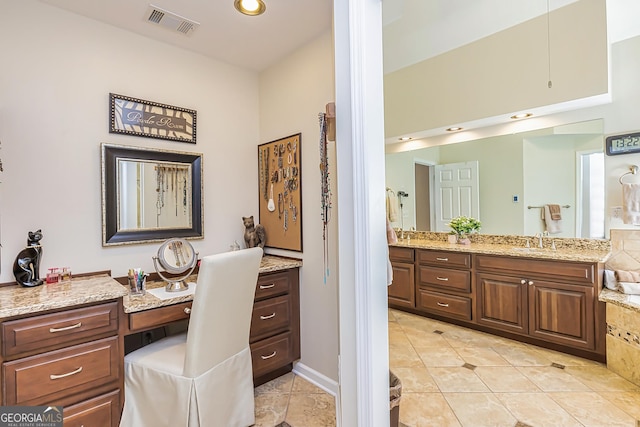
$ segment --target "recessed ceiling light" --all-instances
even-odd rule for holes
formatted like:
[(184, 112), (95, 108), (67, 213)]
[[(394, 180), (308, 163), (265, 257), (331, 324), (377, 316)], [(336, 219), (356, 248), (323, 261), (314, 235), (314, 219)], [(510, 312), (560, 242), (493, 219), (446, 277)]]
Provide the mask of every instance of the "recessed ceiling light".
[(234, 0), (234, 6), (240, 13), (251, 16), (255, 16), (263, 14), (266, 10), (266, 6), (263, 0)]
[(519, 113), (521, 114), (517, 114), (510, 117), (512, 119), (520, 119), (527, 118), (533, 116), (533, 114), (531, 113)]
[(451, 132), (459, 131), (463, 129), (462, 127), (449, 127), (451, 128), (447, 128), (446, 131)]
[(410, 137), (400, 137), (399, 139), (398, 137), (399, 141), (407, 141), (413, 139)]

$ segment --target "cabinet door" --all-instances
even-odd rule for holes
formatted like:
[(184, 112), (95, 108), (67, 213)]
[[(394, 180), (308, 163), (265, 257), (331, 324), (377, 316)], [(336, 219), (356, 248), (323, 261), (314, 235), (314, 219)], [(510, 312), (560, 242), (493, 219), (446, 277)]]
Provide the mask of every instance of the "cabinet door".
[(414, 264), (406, 263), (392, 262), (393, 272), (393, 282), (388, 288), (388, 302), (390, 306), (415, 308), (415, 269)]
[(476, 274), (477, 296), (477, 323), (484, 325), (512, 332), (523, 334), (528, 334), (527, 299), (527, 285), (522, 283), (521, 278), (488, 274)]
[(529, 311), (530, 335), (544, 340), (578, 348), (591, 349), (595, 348), (594, 330), (595, 326), (594, 310), (594, 287), (588, 286), (540, 281), (533, 279), (529, 289), (529, 298), (530, 302)]

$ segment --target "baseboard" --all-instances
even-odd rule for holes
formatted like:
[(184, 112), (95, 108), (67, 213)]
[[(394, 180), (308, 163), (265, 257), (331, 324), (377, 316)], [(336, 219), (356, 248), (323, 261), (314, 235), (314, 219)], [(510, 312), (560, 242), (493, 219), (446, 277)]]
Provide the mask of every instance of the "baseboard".
[(337, 382), (311, 368), (302, 363), (299, 362), (294, 364), (293, 372), (308, 381), (335, 397), (338, 397), (339, 387)]

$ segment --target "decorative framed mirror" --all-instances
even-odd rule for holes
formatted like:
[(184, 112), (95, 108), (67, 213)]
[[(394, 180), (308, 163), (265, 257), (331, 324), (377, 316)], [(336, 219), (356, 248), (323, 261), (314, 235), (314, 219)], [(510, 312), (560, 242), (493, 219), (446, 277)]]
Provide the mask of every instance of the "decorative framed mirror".
[(170, 238), (203, 239), (202, 183), (202, 154), (107, 144), (102, 143), (101, 148), (102, 172), (102, 222), (103, 246), (146, 243), (166, 240)]

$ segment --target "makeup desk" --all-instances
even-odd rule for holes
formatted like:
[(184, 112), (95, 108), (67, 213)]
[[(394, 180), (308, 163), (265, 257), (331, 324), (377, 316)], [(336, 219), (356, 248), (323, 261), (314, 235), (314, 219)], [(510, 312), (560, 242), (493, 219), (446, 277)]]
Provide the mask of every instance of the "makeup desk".
[[(158, 299), (150, 292), (140, 297), (130, 297), (128, 289), (106, 273), (76, 278), (67, 282), (30, 288), (13, 285), (0, 287), (1, 378), (0, 391), (0, 406), (64, 406), (64, 426), (98, 425), (118, 427), (123, 397), (124, 380), (123, 376), (124, 336), (155, 328), (188, 318), (193, 295), (178, 295), (169, 299)], [(292, 362), (300, 358), (299, 313), (299, 260), (269, 256), (262, 259), (256, 290), (250, 337), (255, 385), (260, 384), (292, 370)], [(150, 282), (147, 288), (162, 287), (163, 283)]]
[[(257, 283), (251, 324), (250, 341), (255, 386), (264, 383), (291, 370), (293, 361), (300, 359), (299, 306), (299, 268), (303, 263), (299, 260), (265, 255), (262, 260)], [(193, 296), (192, 286), (185, 292), (167, 293), (163, 291), (165, 283), (161, 281), (147, 283), (147, 293), (143, 296), (124, 296), (123, 303), (124, 321), (120, 324), (121, 336), (149, 330), (189, 318)], [(187, 277), (187, 283), (196, 283), (197, 275)], [(158, 290), (161, 297), (154, 295)]]

